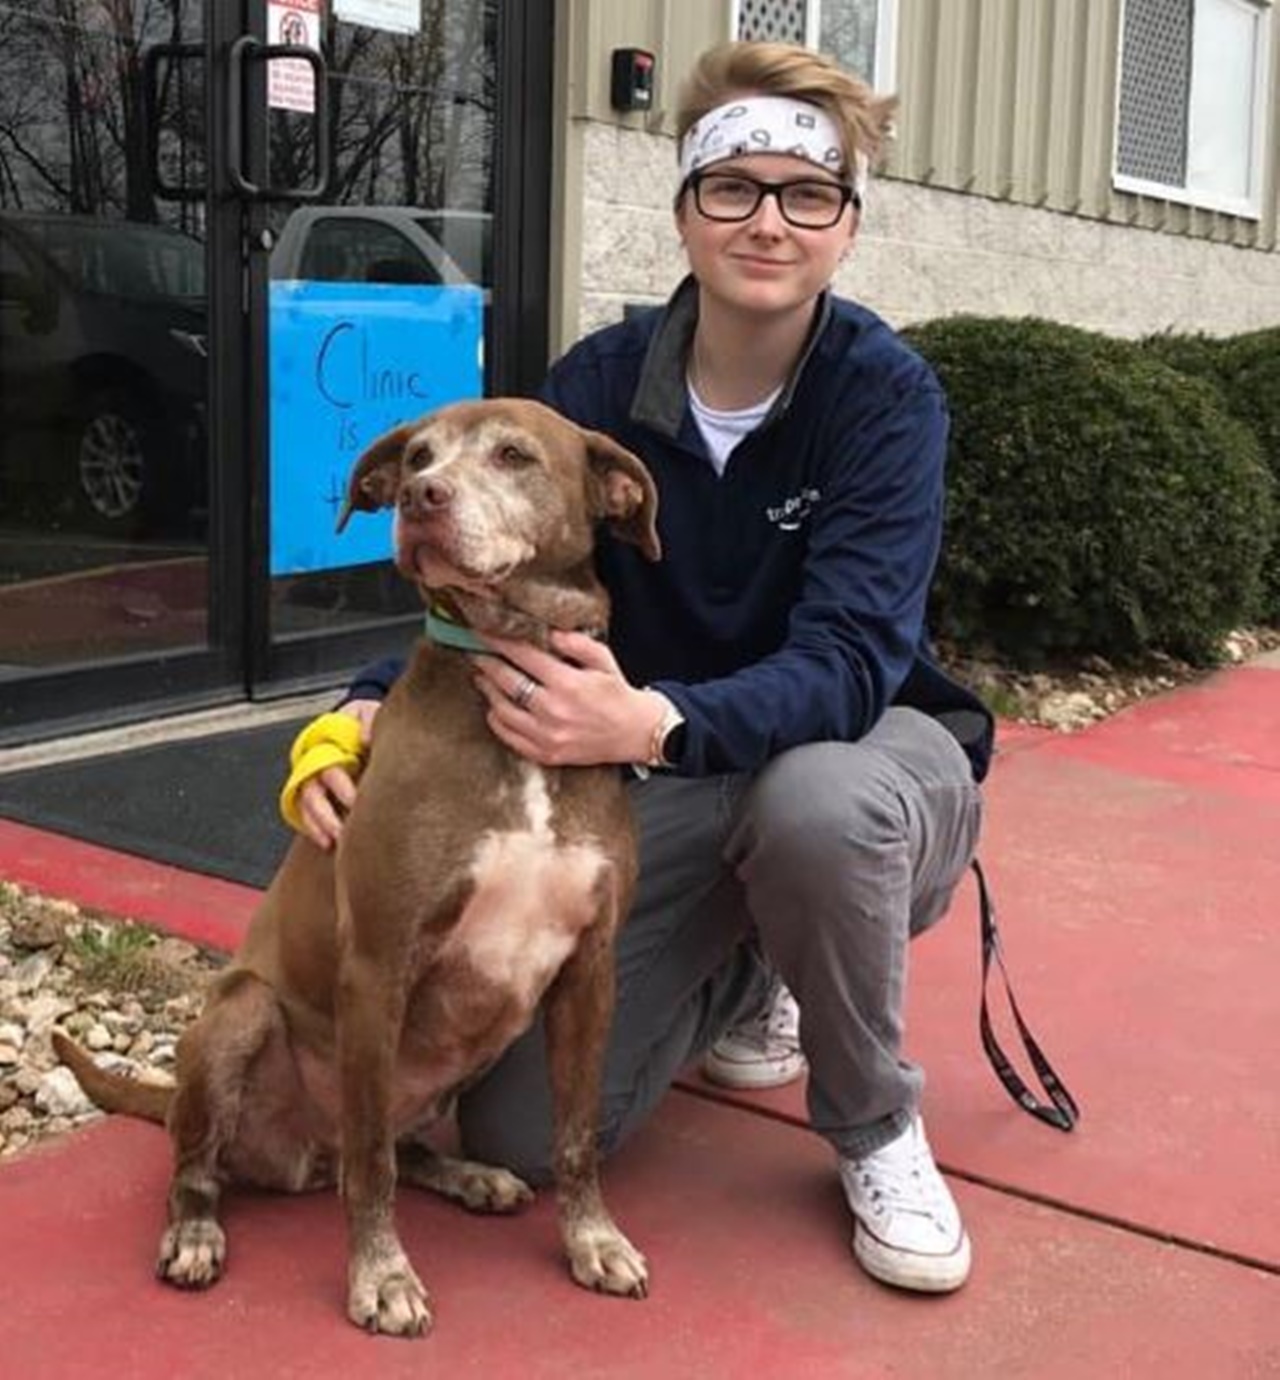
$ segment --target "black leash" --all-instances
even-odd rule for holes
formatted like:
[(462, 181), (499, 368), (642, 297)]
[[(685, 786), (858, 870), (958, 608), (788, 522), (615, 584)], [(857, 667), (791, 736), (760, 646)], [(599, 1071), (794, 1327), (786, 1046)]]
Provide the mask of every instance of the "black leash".
[[(997, 1076), (1010, 1095), (1024, 1110), (1056, 1129), (1069, 1133), (1077, 1125), (1080, 1114), (1076, 1102), (1055, 1072), (1025, 1023), (1013, 995), (1001, 950), (994, 909), (983, 870), (975, 858), (971, 865), (978, 881), (981, 925), (982, 987), (979, 1027), (983, 1046)], [(988, 1011), (987, 992), (989, 975), (993, 959), (999, 969), (1010, 1007), (1029, 1060), (1050, 1102), (1040, 1101), (1016, 1071), (996, 1039)]]

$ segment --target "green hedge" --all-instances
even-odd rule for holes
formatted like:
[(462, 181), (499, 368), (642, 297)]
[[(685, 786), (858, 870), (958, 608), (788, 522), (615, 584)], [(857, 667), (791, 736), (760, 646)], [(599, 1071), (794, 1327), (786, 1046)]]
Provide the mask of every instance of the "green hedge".
[[(1262, 446), (1262, 455), (1276, 482), (1280, 486), (1280, 328), (1271, 328), (1233, 337), (1162, 334), (1145, 338), (1140, 344), (1148, 354), (1189, 375), (1204, 378), (1220, 389), (1230, 413), (1250, 426)], [(1280, 620), (1280, 505), (1276, 506), (1270, 555), (1264, 569), (1261, 615), (1272, 621)]]
[(1223, 385), (1223, 349), (1227, 338), (1209, 336), (1201, 333), (1193, 334), (1160, 333), (1143, 338), (1136, 343), (1150, 356), (1185, 374), (1204, 379), (1219, 387)]
[(1212, 660), (1223, 633), (1258, 614), (1263, 567), (1273, 528), (1273, 483), (1251, 429), (1231, 416), (1214, 386), (1167, 366), (1139, 345), (1036, 319), (954, 317), (913, 327), (903, 334), (938, 371), (952, 405), (947, 532), (930, 611), (935, 632), (964, 646), (992, 645), (1008, 658), (1030, 666), (1053, 656), (1094, 654), (1123, 659), (1158, 650), (1199, 661)]

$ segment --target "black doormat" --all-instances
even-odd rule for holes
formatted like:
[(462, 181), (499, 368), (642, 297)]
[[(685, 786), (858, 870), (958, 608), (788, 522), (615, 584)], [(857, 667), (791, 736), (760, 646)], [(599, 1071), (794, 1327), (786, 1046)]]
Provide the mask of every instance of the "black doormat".
[(286, 772), (289, 746), (306, 718), (246, 730), (148, 746), (126, 752), (0, 775), (0, 816), (160, 862), (254, 886), (265, 886), (271, 879), (291, 838), (277, 811), (277, 797)]

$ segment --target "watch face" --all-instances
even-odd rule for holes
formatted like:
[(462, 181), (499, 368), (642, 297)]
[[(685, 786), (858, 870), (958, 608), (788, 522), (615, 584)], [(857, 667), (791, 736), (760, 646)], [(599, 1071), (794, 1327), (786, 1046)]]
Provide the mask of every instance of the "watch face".
[(680, 721), (672, 726), (663, 737), (661, 755), (664, 762), (668, 765), (676, 765), (683, 753), (686, 734), (686, 725), (684, 721)]

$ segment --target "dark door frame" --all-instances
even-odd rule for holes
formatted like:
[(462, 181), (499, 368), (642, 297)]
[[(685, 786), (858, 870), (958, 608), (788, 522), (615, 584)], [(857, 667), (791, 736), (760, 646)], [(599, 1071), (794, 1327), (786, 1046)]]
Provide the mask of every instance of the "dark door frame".
[(548, 364), (550, 303), (548, 286), (551, 244), (551, 177), (555, 24), (555, 0), (530, 0), (517, 6), (498, 2), (497, 55), (499, 100), (496, 128), (505, 132), (496, 149), (496, 203), (502, 208), (495, 251), (494, 277), (501, 290), (495, 293), (494, 372), (497, 392), (531, 394), (538, 389)]

